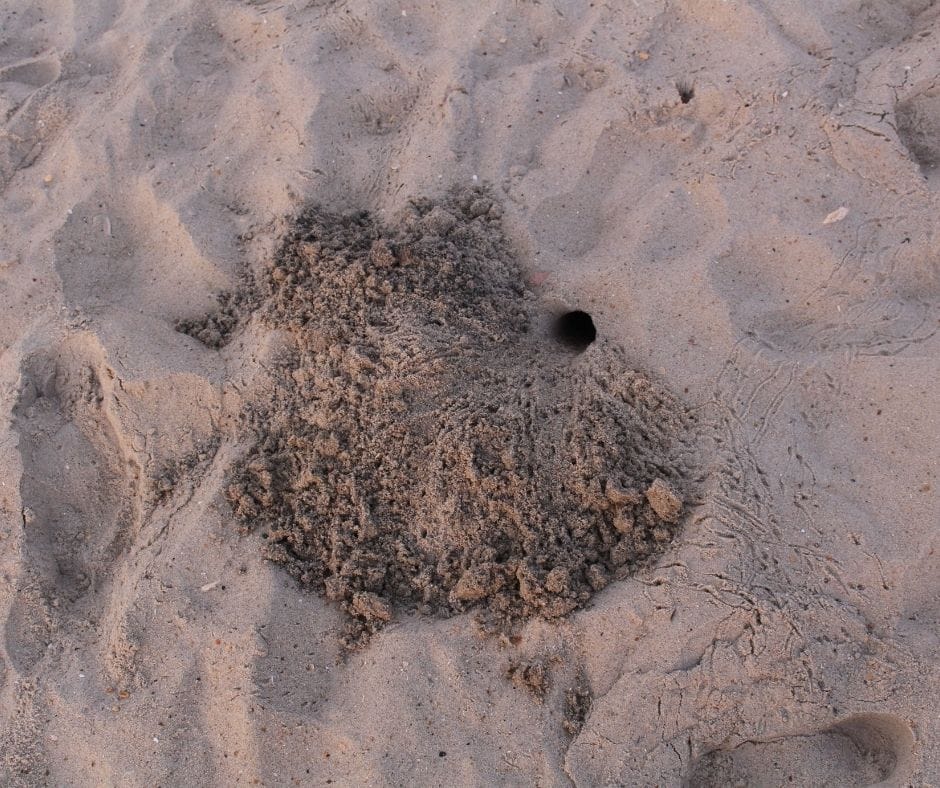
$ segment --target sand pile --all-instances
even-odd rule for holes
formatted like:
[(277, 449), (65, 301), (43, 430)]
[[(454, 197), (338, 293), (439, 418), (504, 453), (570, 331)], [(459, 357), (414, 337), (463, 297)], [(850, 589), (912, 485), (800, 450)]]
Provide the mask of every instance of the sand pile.
[[(386, 228), (366, 213), (340, 216), (316, 208), (305, 213), (246, 301), (256, 304), (256, 316), (263, 326), (291, 338), (262, 401), (252, 402), (246, 420), (251, 446), (234, 472), (228, 494), (239, 522), (268, 539), (267, 555), (342, 606), (368, 631), (389, 620), (396, 605), (446, 617), (478, 605), (493, 620), (562, 616), (579, 607), (612, 579), (624, 576), (671, 542), (680, 522), (693, 442), (690, 418), (673, 396), (629, 368), (622, 350), (602, 340), (579, 354), (589, 339), (576, 334), (578, 319), (555, 322), (526, 286), (501, 229), (500, 206), (481, 191), (469, 191), (440, 202), (419, 201), (399, 227)], [(185, 328), (200, 337), (201, 326)]]

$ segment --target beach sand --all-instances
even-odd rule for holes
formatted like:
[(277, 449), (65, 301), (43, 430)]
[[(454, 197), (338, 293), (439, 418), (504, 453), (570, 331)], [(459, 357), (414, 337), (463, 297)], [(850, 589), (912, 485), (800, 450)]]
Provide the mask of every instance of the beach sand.
[[(938, 504), (940, 335), (940, 6), (927, 0), (701, 0), (394, 2), (355, 0), (0, 1), (0, 785), (383, 785), (940, 786), (940, 508)], [(328, 598), (263, 556), (264, 537), (236, 517), (229, 485), (250, 444), (245, 413), (262, 401), (290, 332), (245, 303), (221, 314), (218, 299), (269, 268), (294, 220), (312, 203), (335, 214), (363, 210), (386, 228), (401, 227), (412, 199), (442, 200), (453, 190), (485, 189), (534, 316), (588, 311), (599, 336), (583, 353), (550, 350), (551, 332), (539, 334), (565, 382), (561, 392), (589, 415), (601, 366), (602, 388), (634, 375), (672, 396), (698, 425), (694, 462), (664, 468), (683, 490), (682, 518), (650, 557), (558, 609), (532, 603), (512, 625), (490, 630), (462, 604), (419, 605), (410, 595), (365, 596), (366, 583)], [(344, 636), (357, 605), (382, 623), (353, 645)], [(181, 331), (210, 314), (230, 318), (215, 335)], [(413, 345), (429, 352), (437, 333)]]

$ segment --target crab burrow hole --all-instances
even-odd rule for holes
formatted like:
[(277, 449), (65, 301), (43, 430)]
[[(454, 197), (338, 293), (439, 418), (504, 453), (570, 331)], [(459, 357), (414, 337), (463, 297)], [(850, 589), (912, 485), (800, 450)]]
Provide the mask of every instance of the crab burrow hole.
[(582, 310), (571, 310), (563, 313), (556, 318), (554, 326), (554, 336), (558, 342), (578, 352), (583, 352), (597, 339), (597, 331), (593, 320), (590, 314)]

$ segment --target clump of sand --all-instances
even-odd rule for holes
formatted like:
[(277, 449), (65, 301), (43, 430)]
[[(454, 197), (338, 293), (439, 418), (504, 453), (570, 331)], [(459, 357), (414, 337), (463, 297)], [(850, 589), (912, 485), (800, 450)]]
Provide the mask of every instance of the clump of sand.
[(547, 310), (527, 288), (501, 227), (500, 206), (481, 190), (450, 195), (441, 202), (417, 201), (400, 225), (386, 228), (367, 213), (336, 215), (315, 207), (303, 214), (245, 302), (256, 304), (255, 318), (265, 329), (290, 338), (263, 396), (250, 404), (244, 420), (250, 446), (234, 470), (227, 492), (239, 522), (267, 538), (267, 555), (348, 611), (358, 633), (371, 632), (390, 619), (397, 606), (446, 617), (478, 606), (489, 622), (505, 622), (536, 615), (556, 619), (582, 606), (612, 579), (624, 577), (671, 542), (679, 527), (694, 446), (693, 421), (676, 398), (628, 366), (623, 350), (603, 339), (577, 354), (546, 330)]

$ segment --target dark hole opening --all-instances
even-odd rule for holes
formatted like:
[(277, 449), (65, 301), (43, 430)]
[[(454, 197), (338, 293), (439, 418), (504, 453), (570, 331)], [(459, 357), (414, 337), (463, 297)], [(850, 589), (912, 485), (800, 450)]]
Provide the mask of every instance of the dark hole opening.
[(563, 314), (556, 320), (554, 332), (557, 340), (567, 346), (579, 351), (585, 350), (597, 338), (597, 330), (591, 317), (587, 312), (580, 310), (573, 310)]
[(680, 99), (683, 104), (688, 104), (694, 96), (694, 88), (692, 85), (681, 82), (676, 84)]

